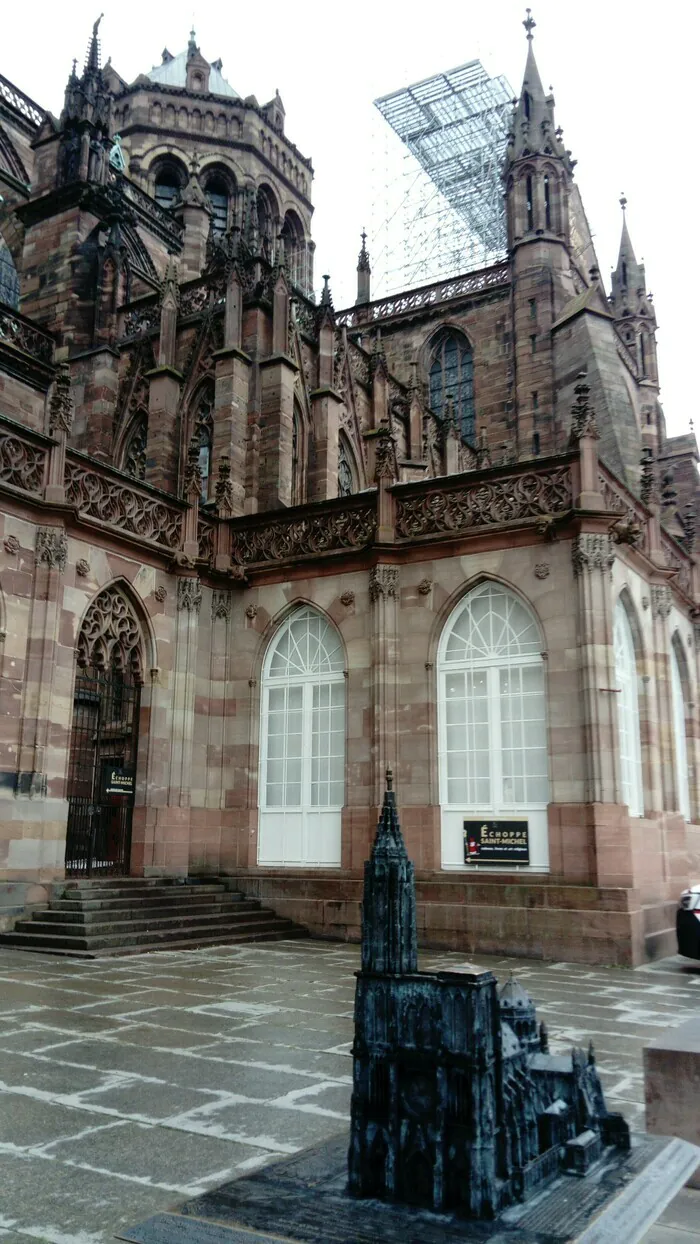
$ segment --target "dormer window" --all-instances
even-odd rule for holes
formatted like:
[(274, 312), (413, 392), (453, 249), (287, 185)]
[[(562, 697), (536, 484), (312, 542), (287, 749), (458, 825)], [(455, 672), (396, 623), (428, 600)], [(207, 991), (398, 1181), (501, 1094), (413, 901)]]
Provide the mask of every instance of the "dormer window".
[(191, 89), (194, 91), (203, 91), (203, 79), (202, 75), (198, 73), (194, 73), (191, 77)]

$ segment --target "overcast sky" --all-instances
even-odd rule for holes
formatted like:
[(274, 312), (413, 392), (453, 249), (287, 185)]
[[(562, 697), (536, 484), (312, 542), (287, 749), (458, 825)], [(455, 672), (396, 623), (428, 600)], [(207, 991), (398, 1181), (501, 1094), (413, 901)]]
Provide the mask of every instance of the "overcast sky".
[[(286, 134), (314, 164), (316, 275), (329, 271), (336, 307), (352, 302), (360, 228), (372, 220), (373, 98), (478, 57), (491, 75), (504, 74), (519, 92), (525, 60), (524, 7), (518, 0), (449, 0), (419, 4), (412, 0), (379, 0), (357, 6), (320, 1), (228, 5), (171, 0), (161, 7), (145, 0), (75, 0), (68, 6), (37, 0), (27, 9), (9, 4), (4, 14), (0, 72), (46, 108), (58, 115), (73, 56), (82, 63), (91, 25), (103, 5), (102, 52), (128, 82), (160, 61), (163, 46), (175, 54), (184, 49), (193, 20), (201, 52), (209, 61), (222, 57), (224, 74), (241, 96), (252, 94), (263, 104), (279, 89), (286, 108)], [(691, 376), (697, 336), (691, 304), (695, 302), (698, 199), (693, 191), (695, 172), (697, 47), (700, 25), (697, 0), (586, 0), (533, 0), (536, 54), (544, 87), (554, 87), (556, 118), (578, 164), (576, 172), (606, 285), (617, 256), (621, 223), (618, 199), (623, 189), (628, 200), (628, 223), (638, 259), (643, 257), (659, 323), (661, 394), (670, 433), (685, 432), (697, 406)]]

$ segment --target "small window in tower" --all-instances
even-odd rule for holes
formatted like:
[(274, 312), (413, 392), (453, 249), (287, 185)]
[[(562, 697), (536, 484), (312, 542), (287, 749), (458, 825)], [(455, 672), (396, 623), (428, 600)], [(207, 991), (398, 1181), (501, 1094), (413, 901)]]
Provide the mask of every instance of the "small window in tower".
[(534, 432), (532, 439), (532, 455), (537, 457), (540, 453), (540, 435), (538, 432)]
[(531, 320), (535, 320), (537, 317), (537, 310), (536, 299), (532, 298), (534, 299), (529, 299), (529, 315)]
[(544, 179), (544, 192), (545, 214), (545, 226), (547, 229), (551, 229), (551, 213), (550, 180), (549, 176), (545, 174)]
[(622, 282), (623, 288), (627, 288), (627, 266), (625, 261), (623, 259), (622, 266)]
[(533, 410), (538, 410), (539, 408), (538, 395), (538, 391), (533, 391), (531, 397), (532, 395), (532, 406)]
[(652, 416), (651, 411), (647, 411), (646, 414), (646, 421), (647, 425), (651, 425), (652, 423)]
[(524, 90), (523, 97), (523, 101), (524, 111), (526, 119), (530, 120), (530, 97), (528, 92)]
[(155, 184), (155, 199), (159, 206), (170, 211), (175, 205), (179, 197), (181, 186), (180, 180), (176, 171), (170, 168), (165, 168), (158, 174)]
[(532, 176), (528, 175), (526, 179), (527, 218), (527, 226), (530, 231), (534, 226), (533, 192), (533, 185)]
[(642, 375), (646, 375), (646, 367), (645, 344), (644, 336), (642, 333), (639, 338), (639, 349), (640, 367)]
[(536, 353), (537, 341), (537, 336), (534, 334), (530, 336), (531, 352), (533, 355)]
[(219, 235), (225, 233), (228, 226), (228, 214), (229, 196), (227, 186), (219, 177), (209, 179), (206, 185), (205, 196), (212, 213), (212, 226), (213, 232)]

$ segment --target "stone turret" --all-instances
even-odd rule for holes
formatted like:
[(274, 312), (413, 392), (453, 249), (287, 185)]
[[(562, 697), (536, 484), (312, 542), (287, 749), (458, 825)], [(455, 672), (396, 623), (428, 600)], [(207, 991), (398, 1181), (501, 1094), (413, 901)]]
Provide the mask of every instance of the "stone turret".
[(80, 79), (77, 75), (75, 62), (65, 90), (64, 106), (59, 123), (61, 134), (59, 146), (56, 176), (58, 186), (78, 181), (103, 184), (107, 179), (111, 141), (110, 127), (111, 100), (101, 69), (98, 31), (102, 16), (94, 24), (91, 38), (88, 44), (84, 69)]
[(357, 292), (356, 305), (362, 305), (367, 303), (371, 300), (370, 283), (371, 274), (370, 259), (366, 246), (367, 233), (363, 230), (361, 235), (362, 245), (358, 258), (357, 271)]
[(655, 335), (656, 318), (651, 296), (647, 293), (644, 264), (637, 261), (628, 228), (626, 214), (627, 200), (623, 194), (620, 199), (623, 215), (623, 224), (617, 265), (612, 274), (612, 290), (610, 302), (620, 335), (635, 359), (641, 380), (656, 390), (658, 386), (658, 378)]
[(386, 792), (372, 853), (365, 865), (361, 962), (363, 972), (394, 974), (417, 972), (417, 931), (413, 864), (408, 858), (398, 819), (392, 774), (388, 768), (386, 776)]

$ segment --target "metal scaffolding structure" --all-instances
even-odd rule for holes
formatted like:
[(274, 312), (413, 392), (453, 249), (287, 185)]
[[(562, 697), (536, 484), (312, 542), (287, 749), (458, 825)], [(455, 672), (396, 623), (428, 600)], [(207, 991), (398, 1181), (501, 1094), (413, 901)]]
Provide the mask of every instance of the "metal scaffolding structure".
[(373, 295), (378, 296), (450, 276), (497, 261), (506, 254), (505, 208), (501, 178), (514, 93), (504, 76), (490, 78), (478, 59), (375, 100), (375, 107), (387, 124), (375, 129), (372, 221)]

